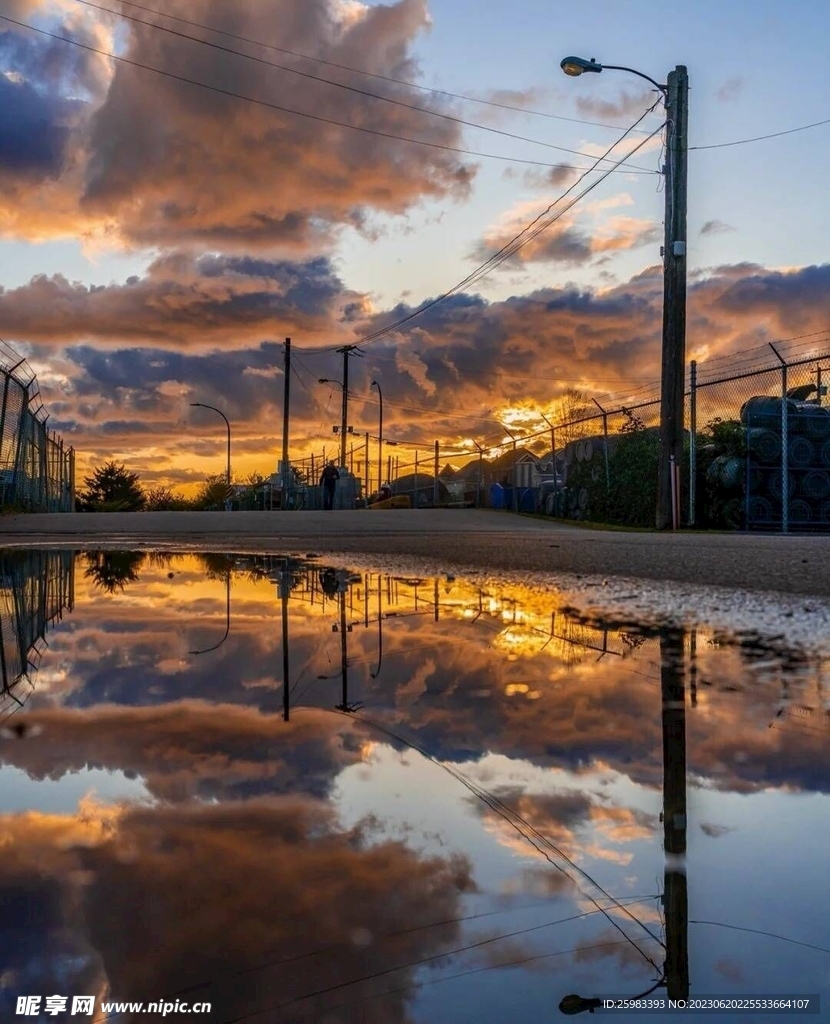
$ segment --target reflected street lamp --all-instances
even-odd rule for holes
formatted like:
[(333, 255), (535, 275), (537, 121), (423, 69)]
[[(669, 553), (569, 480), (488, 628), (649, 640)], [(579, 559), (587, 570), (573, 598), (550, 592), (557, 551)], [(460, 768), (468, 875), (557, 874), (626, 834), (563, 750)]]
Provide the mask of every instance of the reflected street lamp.
[(231, 573), (229, 568), (226, 577), (226, 621), (224, 634), (221, 639), (215, 644), (207, 648), (189, 651), (189, 655), (198, 655), (210, 652), (216, 650), (225, 643), (228, 638), (230, 629), (230, 614), (231, 604), (230, 600), (231, 592)]
[(666, 142), (664, 244), (662, 248), (664, 275), (661, 376), (661, 406), (657, 512), (656, 525), (658, 529), (677, 528), (679, 517), (679, 471), (683, 455), (683, 422), (685, 379), (687, 152), (688, 110), (688, 74), (685, 66), (679, 65), (669, 73), (666, 85), (631, 67), (603, 64), (577, 56), (568, 56), (559, 63), (563, 72), (571, 77), (608, 70), (621, 70), (646, 80), (661, 92), (666, 112), (667, 137)]
[(227, 432), (227, 458), (226, 479), (229, 488), (231, 484), (231, 428), (228, 419), (221, 410), (213, 406), (197, 402), (195, 403), (190, 403), (190, 407), (197, 407), (209, 409), (217, 413), (222, 417), (226, 424)]

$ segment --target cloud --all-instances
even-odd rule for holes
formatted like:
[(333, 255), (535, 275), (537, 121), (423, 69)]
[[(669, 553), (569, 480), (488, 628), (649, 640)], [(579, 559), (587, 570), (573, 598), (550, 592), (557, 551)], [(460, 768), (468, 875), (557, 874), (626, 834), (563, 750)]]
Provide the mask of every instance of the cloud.
[(600, 120), (605, 122), (612, 121), (622, 123), (633, 119), (641, 115), (654, 101), (654, 91), (642, 90), (629, 92), (627, 89), (623, 89), (616, 100), (603, 99), (598, 97), (580, 96), (576, 97), (576, 107), (581, 117)]
[(717, 99), (722, 102), (731, 102), (739, 98), (743, 91), (745, 81), (741, 78), (731, 78), (727, 80), (717, 89), (715, 94)]
[[(381, 311), (364, 295), (346, 289), (326, 257), (298, 262), (245, 257), (168, 255), (158, 258), (144, 275), (119, 284), (87, 286), (39, 276), (22, 287), (0, 292), (0, 333), (13, 343), (29, 343), (51, 421), (81, 453), (80, 479), (90, 462), (116, 456), (163, 482), (188, 481), (200, 473), (215, 472), (222, 432), (196, 429), (208, 424), (187, 407), (196, 400), (226, 408), (234, 423), (234, 447), (241, 472), (273, 472), (275, 423), (282, 410), (282, 338), (292, 336), (297, 354), (291, 392), (291, 453), (296, 457), (331, 444), (331, 425), (339, 419), (336, 391), (318, 385), (317, 377), (339, 379), (343, 362), (331, 345), (357, 339), (423, 307), (404, 302)], [(651, 266), (627, 280), (605, 282), (594, 288), (565, 284), (493, 301), (461, 292), (430, 308), (408, 326), (365, 347), (365, 357), (350, 361), (350, 419), (357, 431), (374, 431), (378, 409), (372, 379), (382, 382), (387, 436), (404, 441), (438, 441), (451, 451), (465, 438), (492, 436), (499, 412), (521, 406), (540, 428), (539, 407), (556, 418), (566, 388), (576, 385), (597, 398), (612, 391), (625, 403), (625, 391), (659, 379), (663, 280), (660, 266)], [(706, 268), (689, 277), (687, 354), (700, 362), (794, 336), (821, 332), (830, 322), (830, 264), (784, 271), (748, 264)], [(634, 218), (619, 217), (598, 226), (560, 223), (550, 237), (540, 236), (533, 258), (600, 260), (616, 249), (655, 243), (656, 225)], [(792, 350), (808, 356), (804, 343)]]
[[(534, 262), (551, 262), (567, 265), (584, 265), (602, 253), (636, 248), (657, 240), (660, 226), (650, 221), (627, 217), (615, 217), (604, 222), (600, 228), (590, 229), (573, 215), (567, 214), (531, 239), (502, 266), (508, 270)], [(525, 201), (506, 211), (488, 231), (474, 249), (472, 258), (480, 263), (508, 245), (541, 212), (537, 201)], [(631, 204), (630, 196), (623, 194), (584, 207), (586, 213), (600, 213), (607, 209)]]
[(703, 236), (732, 232), (736, 230), (734, 227), (720, 220), (715, 219), (707, 221), (701, 228), (699, 233)]
[(171, 253), (153, 260), (143, 277), (132, 277), (122, 284), (88, 286), (67, 280), (63, 275), (39, 276), (17, 289), (0, 289), (0, 332), (19, 340), (52, 345), (92, 341), (108, 345), (126, 344), (175, 348), (228, 346), (239, 347), (269, 336), (329, 337), (332, 328), (360, 298), (345, 289), (326, 256), (299, 262), (227, 256), (205, 255), (197, 258), (183, 253)]
[[(459, 897), (472, 886), (468, 865), (461, 857), (423, 858), (400, 843), (373, 839), (370, 822), (346, 829), (327, 806), (307, 798), (295, 797), (173, 807), (108, 809), (87, 805), (75, 816), (33, 814), (5, 817), (0, 824), (8, 843), (0, 870), (0, 895), (7, 911), (0, 926), (2, 958), (10, 982), (0, 992), (0, 1003), (11, 1015), (16, 995), (28, 990), (97, 992), (113, 999), (135, 1000), (189, 990), (184, 999), (212, 1002), (212, 1012), (223, 1020), (288, 1003), (296, 1013), (312, 1009), (317, 1019), (324, 1019), (326, 1006), (342, 1002), (342, 993), (309, 999), (309, 993), (348, 985), (349, 1002), (338, 1014), (339, 1021), (373, 1024), (408, 1021), (406, 987), (413, 984), (415, 967), (401, 967), (392, 994), (377, 999), (390, 985), (373, 976), (438, 955), (459, 939)], [(443, 927), (421, 927), (445, 920)]]
[[(169, 73), (315, 116), (318, 120), (268, 109), (122, 63), (109, 68), (106, 59), (14, 29), (3, 33), (3, 53), (10, 70), (32, 75), (22, 85), (6, 82), (5, 91), (35, 89), (43, 94), (43, 118), (59, 141), (62, 161), (52, 158), (53, 179), (47, 189), (18, 178), (14, 189), (0, 191), (0, 226), (8, 238), (35, 239), (81, 235), (105, 240), (108, 244), (147, 248), (197, 246), (228, 252), (319, 250), (344, 224), (360, 228), (370, 211), (399, 215), (423, 198), (450, 200), (467, 194), (474, 169), (451, 153), (381, 136), (427, 137), (438, 146), (459, 146), (461, 135), (457, 124), (330, 86), (170, 35), (154, 27), (86, 14), (82, 22), (71, 11), (58, 17), (58, 28), (106, 49), (105, 38), (119, 28), (119, 52), (127, 59)], [(299, 7), (290, 0), (256, 0), (241, 7), (212, 2), (201, 14), (205, 22), (230, 32), (389, 76), (418, 75), (408, 49), (427, 22), (425, 0), (402, 0), (389, 6), (334, 9), (326, 0), (308, 0)], [(327, 77), (318, 65), (268, 52), (267, 60)], [(79, 80), (90, 86), (68, 124), (63, 105)], [(383, 95), (423, 106), (419, 92), (384, 83)], [(167, 15), (193, 16), (186, 0), (176, 0), (164, 9)], [(371, 129), (376, 136), (326, 123), (327, 119)], [(91, 81), (89, 69), (108, 68)]]

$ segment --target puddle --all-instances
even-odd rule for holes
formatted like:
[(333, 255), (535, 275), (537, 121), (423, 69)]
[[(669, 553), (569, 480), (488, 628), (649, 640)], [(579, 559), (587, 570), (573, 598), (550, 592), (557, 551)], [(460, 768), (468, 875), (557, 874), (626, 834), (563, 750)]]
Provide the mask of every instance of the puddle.
[[(0, 714), (0, 1019), (13, 1019), (21, 997), (42, 996), (41, 1020), (70, 1020), (73, 996), (95, 997), (95, 1020), (162, 1020), (161, 1013), (104, 1010), (106, 1001), (209, 1003), (212, 1023), (309, 1021), (315, 1024), (448, 1024), (557, 1019), (563, 997), (632, 997), (656, 987), (647, 998), (806, 996), (830, 998), (830, 934), (824, 904), (830, 792), (830, 679), (822, 651), (743, 615), (736, 630), (644, 620), (538, 584), (483, 576), (427, 578), (281, 557), (52, 551), (6, 553), (0, 560), (3, 689)], [(45, 997), (66, 996), (67, 1010), (47, 1015)], [(745, 1009), (720, 1019), (752, 1021), (767, 1014)]]

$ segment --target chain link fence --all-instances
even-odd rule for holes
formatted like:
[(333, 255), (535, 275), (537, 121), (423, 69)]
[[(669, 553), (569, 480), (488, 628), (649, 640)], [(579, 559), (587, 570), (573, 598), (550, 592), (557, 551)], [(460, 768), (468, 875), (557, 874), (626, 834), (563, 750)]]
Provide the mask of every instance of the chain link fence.
[(769, 366), (727, 376), (692, 365), (689, 402), (692, 413), (692, 460), (688, 485), (693, 494), (691, 525), (788, 532), (830, 530), (830, 411), (825, 404), (829, 368), (824, 354), (795, 359), (783, 357), (779, 348), (771, 347)]
[[(656, 523), (660, 427), (659, 383), (633, 390), (630, 402), (604, 406), (597, 399), (577, 394), (569, 403), (570, 414), (537, 431), (514, 435), (506, 426), (495, 443), (473, 441), (473, 449), (454, 442), (383, 439), (382, 464), (377, 462), (379, 438), (367, 434), (350, 446), (338, 485), (335, 509), (365, 504), (382, 477), (393, 496), (407, 496), (412, 507), (472, 505), (644, 528)], [(684, 402), (684, 441), (679, 476), (678, 508), (680, 525), (705, 529), (803, 531), (830, 531), (830, 404), (825, 402), (830, 373), (830, 338), (762, 346), (740, 354), (691, 365)], [(323, 508), (323, 496), (318, 481), (326, 453), (293, 463), (303, 496), (292, 507)]]
[(74, 604), (74, 551), (41, 551), (5, 552), (0, 555), (0, 722), (22, 706), (29, 695), (45, 644), (45, 637), (48, 627), (60, 619), (65, 609), (71, 611)]
[(64, 446), (63, 439), (47, 427), (48, 416), (42, 403), (36, 377), (26, 361), (5, 343), (0, 342), (0, 476), (0, 507), (35, 512), (61, 512), (74, 510), (74, 480), (75, 454), (73, 448)]

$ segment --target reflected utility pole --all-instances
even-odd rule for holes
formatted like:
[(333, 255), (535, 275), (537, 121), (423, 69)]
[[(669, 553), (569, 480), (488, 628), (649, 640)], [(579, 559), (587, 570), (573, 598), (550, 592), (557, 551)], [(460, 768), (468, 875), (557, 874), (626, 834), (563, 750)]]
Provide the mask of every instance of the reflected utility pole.
[(660, 638), (661, 663), (663, 758), (663, 783), (664, 789), (663, 812), (665, 861), (664, 902), (666, 925), (666, 955), (665, 972), (668, 997), (676, 1000), (689, 998), (688, 942), (688, 900), (685, 856), (687, 823), (686, 806), (686, 750), (684, 652), (682, 631), (672, 631)]
[(379, 573), (378, 578), (377, 601), (378, 646), (378, 660), (376, 670), (370, 674), (374, 680), (379, 676), (381, 669), (383, 653), (383, 625), (382, 596), (381, 577)]
[(286, 567), (280, 574), (280, 589), (282, 624), (282, 660), (283, 682), (283, 715), (285, 722), (289, 721), (290, 705), (289, 678), (289, 647), (288, 624), (288, 601), (290, 590), (290, 575)]

